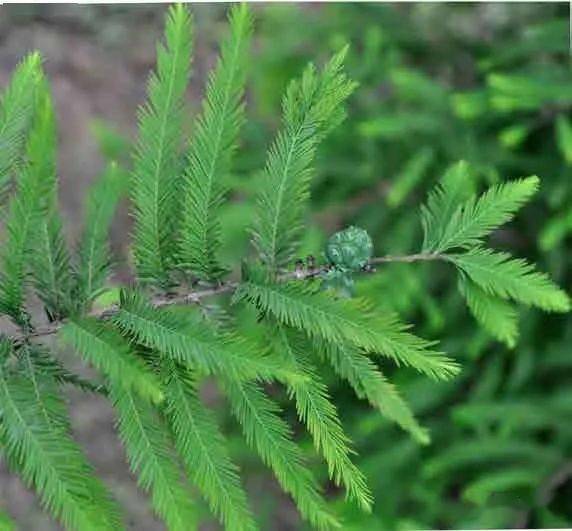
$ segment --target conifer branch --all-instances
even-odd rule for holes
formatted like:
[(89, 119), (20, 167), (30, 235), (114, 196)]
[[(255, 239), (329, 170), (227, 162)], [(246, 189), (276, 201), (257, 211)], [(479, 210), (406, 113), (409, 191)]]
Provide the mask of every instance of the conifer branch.
[[(371, 512), (378, 472), (388, 472), (384, 496), (393, 497), (391, 478), (405, 461), (445, 489), (458, 482), (462, 499), (478, 505), (514, 489), (528, 488), (535, 509), (522, 517), (560, 525), (548, 502), (570, 475), (569, 469), (548, 477), (564, 459), (561, 450), (547, 447), (542, 435), (547, 427), (559, 439), (569, 413), (570, 396), (558, 393), (548, 400), (527, 391), (531, 376), (537, 374), (535, 340), (514, 360), (482, 355), (488, 339), (470, 335), (467, 354), (479, 367), (435, 393), (426, 382), (404, 381), (405, 401), (380, 359), (442, 381), (458, 374), (459, 362), (436, 349), (437, 341), (419, 338), (393, 309), (411, 316), (419, 309), (427, 316), (430, 336), (449, 319), (427, 292), (416, 303), (425, 279), (435, 288), (437, 279), (412, 276), (406, 268), (390, 268), (355, 291), (354, 277), (391, 263), (447, 261), (470, 313), (489, 335), (513, 348), (519, 333), (517, 303), (563, 314), (572, 308), (570, 296), (530, 262), (488, 247), (488, 235), (512, 219), (540, 188), (537, 176), (505, 181), (496, 176), (497, 155), (477, 160), (476, 173), (463, 161), (446, 170), (420, 210), (424, 238), (417, 254), (375, 257), (372, 237), (361, 227), (349, 227), (330, 236), (323, 250), (323, 266), (310, 256), (291, 267), (305, 235), (318, 147), (345, 116), (346, 101), (357, 85), (344, 69), (347, 46), (320, 68), (310, 64), (289, 86), (283, 99), (282, 124), (268, 150), (263, 172), (246, 186), (231, 167), (245, 117), (246, 70), (259, 58), (248, 53), (253, 21), (247, 5), (233, 6), (217, 64), (209, 76), (201, 112), (188, 128), (185, 98), (192, 65), (193, 17), (181, 3), (170, 8), (143, 104), (139, 108), (137, 138), (132, 147), (112, 133), (98, 132), (108, 167), (89, 193), (81, 238), (69, 249), (58, 205), (57, 128), (49, 87), (36, 52), (20, 63), (0, 100), (0, 208), (8, 198), (0, 256), (0, 315), (18, 330), (0, 330), (0, 456), (37, 495), (47, 510), (67, 529), (123, 529), (118, 508), (73, 436), (71, 420), (61, 388), (64, 383), (103, 394), (115, 411), (117, 432), (139, 487), (149, 494), (151, 505), (168, 530), (192, 531), (202, 525), (203, 509), (193, 503), (195, 489), (227, 531), (251, 531), (258, 527), (233, 454), (234, 438), (226, 440), (218, 406), (211, 409), (200, 397), (215, 380), (249, 447), (273, 473), (309, 525), (321, 531), (342, 527), (328, 499), (336, 485), (364, 512)], [(386, 430), (376, 414), (353, 419), (356, 445), (344, 429), (335, 380), (345, 381), (354, 394), (425, 445), (430, 434), (415, 416), (434, 426), (428, 413), (469, 389), (469, 403), (451, 410), (462, 435), (426, 463), (411, 443), (392, 438), (390, 452), (357, 462), (356, 449)], [(257, 191), (249, 233), (258, 257), (232, 279), (221, 242), (244, 228), (221, 207), (231, 191)], [(117, 204), (127, 191), (131, 197), (133, 286), (118, 285), (106, 292), (113, 265), (109, 235)], [(493, 73), (488, 93), (491, 103), (500, 93), (507, 107), (528, 110), (539, 82)], [(392, 181), (398, 194), (386, 197), (390, 217), (433, 162), (430, 147), (418, 151)], [(42, 339), (55, 336), (98, 372), (93, 382), (68, 371)], [(392, 72), (392, 85), (425, 102), (436, 88), (412, 71)], [(293, 413), (306, 428), (314, 450), (327, 466), (327, 475), (314, 476), (297, 428), (288, 422)], [(572, 126), (564, 115), (556, 120), (556, 141), (566, 163), (572, 164)], [(499, 140), (514, 147), (530, 133), (530, 122), (500, 131)], [(366, 521), (345, 510), (344, 528), (383, 525), (375, 513)], [(569, 367), (565, 349), (549, 352), (551, 367)], [(457, 470), (483, 468), (465, 485), (457, 480)], [(413, 237), (415, 226), (399, 221), (395, 237)], [(541, 100), (560, 96), (563, 84), (537, 94)], [(532, 338), (538, 323), (523, 319), (523, 337)], [(564, 188), (555, 195), (548, 189), (551, 208), (566, 199)], [(354, 167), (339, 166), (334, 173), (353, 181)], [(39, 299), (48, 320), (32, 321)], [(513, 437), (541, 429), (529, 444)], [(124, 168), (114, 163), (132, 151), (132, 164)], [(444, 309), (459, 309), (440, 289)], [(497, 507), (479, 522), (496, 522)], [(481, 194), (477, 186), (485, 177), (491, 186)], [(295, 410), (282, 409), (282, 399), (294, 402)], [(501, 460), (509, 466), (489, 468), (487, 463)], [(10, 527), (0, 509), (0, 528)], [(407, 485), (417, 484), (418, 476), (406, 476)]]
[[(149, 299), (154, 308), (185, 305), (200, 304), (203, 299), (225, 294), (232, 294), (238, 286), (239, 282), (224, 282), (214, 286), (206, 287), (200, 290), (167, 295), (159, 295)], [(375, 257), (370, 260), (370, 265), (376, 265), (388, 263), (411, 263), (421, 261), (447, 260), (445, 255), (430, 253), (416, 253), (418, 254)], [(67, 321), (57, 321), (41, 327), (36, 328), (28, 334), (11, 334), (10, 337), (17, 343), (22, 343), (28, 340), (37, 339), (56, 334)], [(286, 282), (294, 280), (304, 281), (314, 278), (327, 271), (328, 265), (303, 271), (287, 272), (278, 277), (278, 282)], [(103, 320), (109, 319), (118, 313), (119, 307), (116, 303), (108, 307), (94, 309), (87, 313), (87, 317)], [(0, 331), (0, 335), (4, 332)]]
[(131, 187), (135, 221), (134, 236), (134, 253), (139, 280), (153, 284), (166, 285), (174, 248), (173, 227), (173, 214), (180, 182), (176, 177), (179, 169), (179, 146), (181, 142), (184, 114), (184, 95), (190, 75), (190, 64), (192, 52), (192, 19), (190, 13), (181, 5), (170, 8), (166, 21), (165, 34), (165, 44), (158, 47), (157, 58), (157, 68), (148, 81), (148, 100), (139, 110), (139, 137), (135, 149), (133, 178)]

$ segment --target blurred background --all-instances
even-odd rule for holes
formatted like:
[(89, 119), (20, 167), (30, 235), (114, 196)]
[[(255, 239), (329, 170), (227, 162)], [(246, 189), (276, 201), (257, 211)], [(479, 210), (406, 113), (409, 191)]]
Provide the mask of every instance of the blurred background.
[[(230, 199), (223, 211), (226, 261), (233, 264), (246, 254), (252, 201), (270, 140), (279, 125), (280, 100), (288, 80), (299, 74), (308, 61), (320, 62), (349, 42), (348, 71), (361, 84), (350, 101), (348, 118), (320, 150), (313, 189), (311, 222), (300, 254), (320, 255), (327, 235), (352, 223), (367, 229), (373, 237), (377, 255), (415, 252), (420, 246), (419, 206), (449, 164), (463, 158), (472, 164), (474, 185), (480, 188), (502, 180), (534, 174), (541, 176), (541, 192), (518, 216), (517, 220), (495, 234), (490, 245), (538, 263), (564, 288), (572, 292), (572, 72), (568, 44), (568, 3), (361, 4), (255, 4), (256, 25), (247, 98), (249, 121), (245, 127), (233, 175), (229, 176)], [(369, 517), (343, 503), (343, 496), (327, 483), (326, 469), (315, 455), (310, 459), (349, 530), (379, 529), (572, 527), (572, 317), (520, 309), (521, 336), (514, 350), (498, 343), (477, 327), (457, 289), (454, 272), (444, 264), (394, 264), (360, 280), (358, 289), (413, 324), (418, 335), (441, 340), (442, 349), (462, 363), (462, 374), (449, 384), (435, 383), (401, 369), (391, 375), (433, 436), (432, 445), (422, 448), (331, 378), (331, 389), (343, 421), (358, 450), (357, 464), (365, 471), (377, 501)], [(0, 5), (0, 86), (4, 86), (16, 62), (30, 49), (41, 50), (54, 94), (59, 125), (61, 202), (70, 243), (79, 233), (86, 187), (95, 179), (107, 159), (117, 159), (128, 170), (130, 144), (136, 129), (136, 108), (144, 99), (147, 74), (154, 65), (154, 42), (160, 36), (165, 8), (159, 5)], [(131, 530), (162, 530), (130, 475), (113, 428), (112, 412), (103, 399), (74, 392), (69, 395), (75, 434), (124, 508)], [(254, 454), (247, 450), (215, 390), (205, 398), (218, 411), (264, 530), (303, 529), (295, 510)], [(225, 5), (194, 5), (196, 32), (194, 68), (188, 101), (190, 117), (198, 111), (207, 72), (216, 58), (218, 40), (225, 30)], [(0, 462), (0, 501), (24, 531), (60, 529), (41, 512), (35, 497)], [(131, 278), (127, 251), (130, 223), (124, 204), (111, 234), (121, 281)], [(295, 411), (280, 388), (272, 394), (283, 403), (289, 420), (296, 427)], [(312, 443), (295, 429), (311, 456)], [(206, 516), (205, 529), (218, 529)]]

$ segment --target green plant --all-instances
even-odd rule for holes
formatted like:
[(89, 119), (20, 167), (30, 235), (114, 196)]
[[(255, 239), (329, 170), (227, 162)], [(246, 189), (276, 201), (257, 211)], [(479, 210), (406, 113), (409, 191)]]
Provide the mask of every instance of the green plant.
[[(353, 443), (345, 433), (321, 372), (326, 365), (376, 410), (411, 434), (416, 443), (429, 443), (429, 435), (376, 363), (381, 356), (438, 381), (452, 378), (460, 366), (437, 349), (434, 342), (416, 337), (394, 313), (377, 304), (361, 288), (354, 299), (321, 289), (317, 279), (327, 273), (328, 263), (291, 271), (303, 238), (317, 148), (344, 119), (346, 101), (357, 86), (344, 73), (345, 48), (320, 68), (309, 65), (300, 78), (290, 83), (284, 97), (282, 126), (269, 150), (257, 193), (251, 239), (256, 255), (244, 257), (239, 280), (229, 280), (229, 268), (221, 258), (221, 209), (227, 198), (228, 176), (244, 118), (243, 95), (252, 16), (244, 5), (230, 10), (229, 30), (188, 145), (184, 145), (184, 95), (190, 72), (192, 17), (182, 5), (168, 11), (164, 44), (158, 48), (157, 70), (148, 84), (148, 101), (141, 109), (131, 179), (112, 162), (88, 197), (85, 228), (75, 256), (65, 247), (56, 199), (55, 124), (49, 91), (37, 53), (22, 62), (3, 97), (0, 121), (0, 177), (8, 184), (13, 174), (15, 186), (8, 205), (0, 291), (0, 309), (20, 330), (2, 337), (0, 377), (1, 445), (10, 466), (37, 491), (47, 509), (69, 529), (121, 529), (120, 511), (73, 440), (60, 387), (66, 383), (108, 396), (116, 413), (119, 436), (141, 487), (149, 492), (153, 508), (170, 529), (190, 529), (198, 523), (194, 497), (187, 482), (194, 484), (211, 510), (228, 529), (250, 529), (256, 526), (234, 461), (213, 412), (200, 401), (199, 392), (210, 376), (217, 382), (247, 441), (294, 500), (302, 516), (317, 529), (333, 528), (341, 524), (306, 462), (307, 456), (264, 387), (267, 383), (285, 387), (327, 468), (330, 481), (345, 489), (348, 500), (367, 513), (374, 501), (364, 476), (353, 460)], [(359, 233), (358, 260), (337, 259), (331, 245), (324, 250), (329, 261), (344, 274), (396, 262), (442, 262), (457, 268), (462, 293), (477, 320), (495, 337), (513, 346), (517, 328), (513, 301), (551, 311), (569, 311), (569, 297), (529, 263), (487, 249), (484, 237), (511, 219), (539, 187), (535, 176), (494, 186), (480, 196), (473, 192), (468, 164), (458, 163), (447, 171), (422, 210), (424, 240), (420, 251), (409, 255), (372, 257), (368, 234)], [(117, 202), (128, 187), (131, 193), (135, 286), (122, 287), (118, 298), (110, 301), (107, 279), (112, 269), (107, 235)], [(99, 371), (103, 381), (85, 380), (67, 370), (42, 340), (57, 333), (61, 341)], [(31, 289), (42, 300), (48, 323), (34, 323), (25, 302)], [(343, 238), (334, 236), (330, 244), (348, 244)]]
[[(466, 159), (471, 165), (467, 186), (477, 187), (532, 173), (544, 177), (534, 201), (511, 224), (492, 234), (491, 245), (537, 262), (565, 287), (571, 283), (570, 172), (558, 123), (571, 120), (568, 10), (562, 5), (536, 7), (505, 4), (455, 5), (329, 4), (316, 11), (293, 5), (265, 9), (260, 17), (260, 68), (254, 74), (254, 116), (262, 116), (261, 125), (252, 131), (249, 144), (253, 154), (264, 135), (259, 132), (276, 104), (275, 89), (304, 62), (309, 49), (314, 56), (324, 56), (342, 42), (353, 43), (346, 65), (349, 73), (360, 83), (360, 91), (349, 103), (349, 119), (323, 148), (312, 197), (312, 214), (326, 230), (315, 231), (311, 239), (326, 241), (327, 231), (352, 224), (367, 228), (379, 252), (402, 253), (412, 248), (419, 239), (419, 223), (411, 214), (451, 160)], [(443, 338), (443, 348), (462, 362), (463, 372), (449, 383), (433, 386), (404, 371), (390, 374), (422, 423), (431, 429), (433, 443), (428, 447), (418, 447), (344, 391), (343, 387), (326, 378), (360, 454), (356, 461), (367, 476), (377, 501), (372, 515), (362, 515), (339, 501), (346, 529), (571, 527), (569, 459), (572, 437), (564, 421), (572, 403), (569, 389), (571, 317), (517, 308), (519, 338), (514, 348), (498, 342), (483, 327), (475, 327), (455, 284), (450, 282), (448, 269), (429, 262), (411, 269), (388, 264), (376, 275), (362, 276), (356, 287), (385, 308), (398, 312), (423, 336)], [(303, 12), (308, 22), (303, 28), (295, 23)], [(471, 496), (478, 485), (482, 496)], [(526, 99), (519, 91), (526, 86)]]

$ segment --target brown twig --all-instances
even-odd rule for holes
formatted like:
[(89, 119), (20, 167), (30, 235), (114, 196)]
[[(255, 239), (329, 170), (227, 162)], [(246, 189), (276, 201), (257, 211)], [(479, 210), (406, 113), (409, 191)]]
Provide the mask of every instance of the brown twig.
[(384, 257), (379, 257), (371, 259), (370, 263), (374, 265), (376, 264), (396, 262), (409, 263), (419, 261), (426, 261), (443, 260), (445, 259), (444, 255), (436, 253), (420, 253), (416, 254), (399, 256), (393, 256), (389, 255)]
[[(154, 307), (158, 308), (177, 305), (199, 304), (202, 299), (214, 296), (233, 292), (239, 284), (235, 282), (227, 282), (211, 287), (186, 293), (169, 296), (159, 296), (151, 298)], [(410, 255), (375, 257), (370, 260), (371, 265), (396, 262), (407, 263), (422, 261), (440, 260), (444, 259), (443, 255), (431, 253), (419, 253)], [(36, 328), (25, 336), (22, 334), (10, 337), (17, 343), (21, 343), (26, 340), (42, 338), (53, 335), (62, 327), (65, 321), (60, 321)], [(278, 277), (278, 281), (285, 282), (291, 280), (306, 280), (317, 276), (326, 271), (329, 266), (324, 266), (313, 270), (288, 272), (284, 273)], [(91, 310), (87, 315), (97, 319), (108, 319), (119, 311), (118, 305), (113, 305), (107, 308)]]

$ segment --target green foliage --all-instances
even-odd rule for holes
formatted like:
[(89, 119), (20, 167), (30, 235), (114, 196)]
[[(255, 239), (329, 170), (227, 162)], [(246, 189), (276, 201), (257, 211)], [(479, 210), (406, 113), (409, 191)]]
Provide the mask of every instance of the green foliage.
[(30, 267), (34, 286), (51, 321), (65, 318), (71, 309), (71, 299), (72, 279), (69, 255), (64, 238), (62, 222), (58, 211), (57, 196), (56, 158), (57, 154), (55, 116), (48, 85), (44, 82), (38, 92), (38, 99), (36, 112), (37, 142), (30, 143), (27, 153), (27, 162), (36, 174), (37, 182), (41, 182), (46, 195), (40, 198), (42, 206), (42, 218), (36, 227), (32, 240), (34, 252), (30, 257)]
[(467, 166), (461, 163), (456, 167), (451, 168), (444, 177), (443, 182), (429, 197), (427, 206), (423, 210), (423, 222), (425, 233), (423, 251), (427, 252), (440, 253), (456, 248), (468, 248), (482, 243), (482, 238), (511, 219), (516, 211), (523, 206), (538, 189), (539, 179), (535, 176), (491, 187), (487, 192), (478, 198), (473, 195), (463, 202), (458, 201), (460, 194), (466, 193)]
[(92, 187), (88, 195), (84, 227), (78, 250), (79, 262), (77, 270), (77, 302), (89, 307), (105, 288), (105, 282), (111, 272), (111, 260), (108, 239), (108, 234), (115, 212), (118, 203), (125, 190), (125, 184), (124, 176), (116, 163), (111, 162), (101, 176)]
[(426, 204), (422, 208), (422, 221), (424, 232), (423, 250), (436, 252), (452, 238), (446, 232), (450, 228), (456, 232), (460, 223), (458, 219), (463, 212), (461, 207), (462, 201), (470, 195), (471, 180), (469, 174), (469, 168), (466, 162), (462, 161), (447, 170), (438, 186), (430, 193)]
[(426, 445), (429, 441), (429, 437), (426, 429), (422, 428), (417, 421), (406, 402), (400, 397), (395, 387), (386, 379), (373, 362), (358, 349), (347, 344), (340, 347), (337, 343), (327, 342), (322, 342), (318, 350), (323, 352), (328, 361), (339, 376), (348, 381), (359, 399), (365, 399), (391, 421), (395, 422), (412, 435), (419, 442)]
[(179, 467), (173, 458), (174, 451), (167, 431), (163, 423), (152, 406), (122, 386), (116, 386), (111, 384), (111, 400), (117, 416), (119, 435), (125, 448), (132, 471), (137, 474), (139, 486), (146, 491), (150, 491), (152, 505), (157, 514), (162, 518), (169, 529), (180, 531), (192, 528), (195, 517), (189, 490), (181, 480)]
[(338, 521), (330, 511), (310, 470), (304, 461), (303, 454), (293, 441), (290, 427), (280, 417), (280, 408), (266, 396), (260, 387), (255, 384), (226, 379), (223, 390), (229, 400), (232, 411), (242, 428), (248, 444), (256, 449), (264, 463), (271, 468), (282, 488), (292, 496), (303, 517), (318, 529), (329, 529), (341, 527)]
[[(93, 475), (91, 469), (80, 450), (70, 437), (67, 413), (53, 381), (37, 373), (29, 362), (30, 354), (26, 348), (21, 354), (22, 364), (18, 374), (9, 374), (5, 367), (0, 374), (0, 390), (2, 409), (1, 440), (10, 464), (19, 471), (26, 482), (38, 489), (44, 506), (62, 520), (66, 527), (88, 529), (116, 529), (119, 525), (117, 512), (103, 486)], [(2, 359), (7, 356), (11, 347), (7, 341), (3, 340), (0, 345)]]
[(468, 307), (474, 316), (484, 328), (500, 341), (505, 342), (511, 349), (515, 346), (518, 334), (518, 316), (516, 310), (507, 302), (490, 294), (485, 291), (471, 280), (464, 277), (461, 281), (461, 290), (467, 302)]
[(131, 192), (135, 218), (134, 241), (134, 251), (138, 277), (144, 282), (164, 284), (168, 282), (168, 274), (173, 266), (176, 241), (172, 232), (176, 208), (178, 204), (177, 195), (181, 191), (180, 165), (179, 154), (182, 138), (183, 112), (183, 99), (190, 74), (190, 64), (192, 45), (192, 22), (190, 14), (181, 4), (170, 9), (166, 21), (164, 45), (157, 45), (157, 70), (151, 76), (148, 83), (148, 101), (139, 110), (139, 134), (135, 155)]
[(570, 308), (570, 302), (567, 294), (555, 285), (547, 275), (535, 271), (534, 267), (521, 259), (511, 259), (507, 253), (495, 253), (487, 249), (475, 248), (467, 253), (460, 255), (453, 255), (449, 258), (478, 285), (486, 292), (491, 295), (496, 295), (502, 298), (510, 298), (524, 304), (536, 306), (547, 311), (567, 312)]
[[(49, 161), (52, 155), (49, 150), (50, 143), (53, 139), (53, 133), (50, 129), (51, 117), (50, 103), (47, 97), (38, 98), (38, 110), (35, 115), (26, 148), (26, 162), (20, 170), (17, 182), (17, 188), (9, 203), (6, 221), (6, 237), (2, 251), (2, 274), (0, 288), (0, 312), (8, 315), (16, 322), (23, 325), (28, 321), (23, 307), (25, 286), (30, 266), (33, 261), (35, 240), (42, 227), (44, 214), (46, 210), (45, 199), (51, 196), (53, 182), (44, 173), (44, 151), (47, 145), (46, 156)], [(40, 280), (39, 287), (43, 288)]]
[(48, 349), (36, 344), (31, 352), (32, 355), (30, 359), (31, 363), (35, 366), (38, 372), (43, 373), (52, 378), (61, 385), (69, 384), (75, 386), (83, 391), (88, 392), (105, 394), (107, 389), (101, 384), (82, 377), (72, 372)]
[(337, 299), (324, 292), (318, 293), (310, 286), (303, 286), (299, 284), (276, 284), (268, 283), (258, 274), (254, 274), (241, 284), (235, 294), (235, 301), (245, 299), (272, 314), (279, 322), (306, 332), (310, 337), (338, 343), (348, 342), (371, 353), (378, 353), (390, 358), (399, 365), (410, 366), (423, 373), (437, 379), (445, 379), (454, 375), (458, 370), (457, 365), (441, 353), (431, 350), (433, 343), (419, 338), (408, 332), (408, 327), (397, 320), (394, 315), (376, 313), (367, 300), (347, 300)]
[[(508, 253), (496, 253), (483, 247), (483, 238), (496, 228), (512, 219), (515, 213), (538, 189), (539, 181), (538, 177), (530, 177), (493, 186), (480, 196), (468, 193), (466, 184), (470, 181), (470, 168), (463, 162), (449, 168), (434, 191), (429, 194), (427, 203), (422, 209), (422, 220), (424, 232), (423, 252), (430, 258), (441, 258), (453, 262), (461, 273), (460, 288), (471, 312), (482, 326), (493, 336), (513, 348), (518, 334), (516, 310), (504, 300), (509, 299), (549, 311), (566, 312), (571, 308), (568, 295), (554, 284), (547, 275), (537, 272), (534, 266), (521, 259), (512, 259)], [(453, 249), (466, 250), (464, 254), (446, 254)]]
[(193, 312), (181, 316), (169, 310), (158, 310), (154, 308), (138, 294), (126, 293), (123, 298), (121, 308), (114, 320), (120, 329), (148, 348), (154, 349), (179, 362), (197, 367), (205, 374), (228, 374), (235, 378), (259, 378), (270, 379), (274, 376), (289, 374), (288, 370), (284, 371), (281, 365), (265, 352), (252, 348), (246, 340), (233, 333), (221, 332), (205, 327), (199, 315)]
[(5, 193), (10, 184), (11, 172), (23, 162), (22, 157), (27, 135), (32, 122), (34, 105), (37, 87), (41, 77), (41, 61), (39, 53), (35, 52), (27, 56), (18, 66), (14, 72), (10, 83), (3, 93), (0, 100), (0, 202), (4, 197)]
[(296, 245), (303, 228), (303, 219), (309, 195), (309, 186), (313, 171), (312, 166), (318, 144), (336, 126), (343, 120), (345, 114), (342, 105), (357, 86), (342, 72), (343, 62), (347, 50), (343, 50), (333, 57), (319, 73), (312, 64), (307, 67), (301, 79), (291, 82), (287, 89), (283, 104), (283, 127), (269, 151), (257, 203), (253, 240), (261, 258), (271, 272), (287, 265), (292, 259), (296, 250)]
[(225, 272), (216, 256), (220, 246), (221, 229), (218, 211), (225, 197), (225, 181), (230, 167), (231, 157), (236, 148), (238, 133), (244, 119), (244, 106), (242, 102), (245, 80), (246, 61), (252, 27), (251, 15), (245, 5), (240, 5), (230, 10), (229, 19), (229, 37), (223, 42), (219, 61), (209, 81), (201, 116), (197, 118), (185, 174), (185, 186), (182, 204), (183, 220), (181, 226), (180, 259), (184, 267), (205, 280), (217, 279)]
[(252, 529), (256, 527), (251, 513), (247, 505), (246, 496), (240, 484), (238, 469), (230, 459), (226, 446), (226, 442), (219, 431), (215, 421), (198, 399), (195, 379), (188, 369), (171, 360), (164, 360), (165, 386), (167, 394), (166, 415), (173, 430), (173, 434), (178, 453), (184, 461), (187, 473), (197, 485), (207, 500), (213, 512), (219, 516), (227, 528)]
[[(480, 246), (527, 259), (569, 291), (572, 267), (570, 245), (572, 232), (570, 170), (564, 150), (566, 123), (571, 118), (567, 87), (570, 81), (568, 10), (564, 6), (520, 7), (507, 4), (464, 6), (418, 4), (403, 12), (391, 5), (336, 5), (314, 11), (295, 6), (266, 9), (262, 14), (260, 69), (253, 87), (258, 112), (268, 121), (277, 102), (277, 88), (304, 64), (307, 49), (325, 56), (343, 42), (353, 42), (346, 63), (348, 72), (360, 82), (360, 91), (349, 103), (349, 121), (325, 144), (312, 189), (312, 218), (319, 223), (303, 252), (315, 254), (331, 231), (353, 224), (365, 228), (373, 239), (377, 254), (401, 255), (417, 250), (421, 230), (413, 212), (433, 188), (437, 177), (446, 174), (452, 160), (466, 159), (466, 175), (455, 201), (455, 208), (479, 192), (525, 175), (538, 174), (542, 182), (532, 201), (506, 226), (481, 239)], [(433, 385), (416, 376), (382, 367), (423, 424), (431, 430), (432, 445), (421, 449), (356, 400), (330, 374), (323, 375), (344, 417), (346, 430), (361, 453), (356, 462), (366, 474), (376, 499), (372, 515), (363, 515), (339, 501), (346, 529), (569, 527), (572, 523), (569, 500), (569, 478), (555, 487), (555, 478), (567, 476), (566, 453), (571, 444), (570, 431), (562, 417), (563, 408), (570, 412), (570, 316), (539, 312), (486, 292), (461, 271), (457, 282), (451, 282), (451, 267), (437, 260), (409, 268), (400, 264), (378, 264), (378, 274), (356, 276), (355, 295), (368, 297), (383, 309), (398, 312), (421, 336), (443, 338), (442, 347), (463, 365), (461, 375), (445, 384)], [(430, 458), (452, 459), (452, 449), (470, 444), (466, 454), (484, 455), (477, 465), (449, 469), (434, 477), (422, 474)], [(461, 494), (480, 478), (508, 475), (507, 487), (492, 491), (480, 506)], [(509, 486), (515, 463), (508, 457), (521, 446), (532, 448), (517, 469), (542, 460), (534, 481)], [(432, 155), (422, 174), (396, 203), (409, 163), (428, 150)], [(491, 433), (496, 436), (492, 444), (507, 445), (506, 459), (493, 459), (488, 450)], [(262, 147), (270, 127), (250, 136), (251, 144)], [(471, 422), (459, 423), (457, 413), (471, 406)], [(485, 319), (478, 327), (463, 306), (466, 301), (469, 311)], [(454, 211), (442, 210), (443, 228)], [(552, 460), (545, 459), (546, 450), (557, 450)], [(496, 409), (508, 402), (520, 408)], [(444, 253), (459, 254), (468, 250), (456, 248)], [(497, 340), (515, 345), (511, 351)]]
[(295, 399), (297, 411), (300, 418), (306, 425), (312, 435), (316, 449), (323, 454), (324, 458), (328, 464), (329, 474), (337, 485), (343, 484), (346, 488), (348, 497), (355, 500), (366, 510), (371, 511), (371, 496), (363, 475), (351, 461), (350, 455), (354, 453), (350, 446), (350, 441), (344, 432), (335, 407), (332, 403), (326, 386), (320, 379), (315, 368), (305, 357), (306, 345), (290, 335), (282, 328), (278, 330), (279, 342), (276, 347), (290, 363), (297, 365), (300, 372), (306, 376), (306, 380), (289, 385), (289, 395)]
[[(560, 70), (533, 79), (520, 72), (495, 73), (495, 65), (512, 61), (510, 54), (484, 64), (485, 92), (450, 95), (444, 86), (403, 62), (401, 53), (389, 53), (399, 23), (389, 20), (387, 36), (376, 30), (371, 16), (359, 21), (360, 65), (342, 43), (325, 39), (330, 58), (289, 83), (282, 104), (282, 125), (266, 156), (263, 172), (238, 179), (231, 164), (236, 157), (237, 174), (264, 164), (265, 143), (244, 127), (245, 144), (253, 154), (235, 153), (244, 116), (244, 92), (252, 21), (247, 5), (232, 7), (225, 39), (200, 112), (187, 143), (185, 97), (190, 72), (193, 18), (183, 5), (168, 9), (164, 43), (158, 47), (156, 73), (148, 81), (147, 102), (141, 108), (129, 193), (134, 224), (135, 285), (108, 287), (113, 261), (108, 241), (110, 225), (126, 185), (125, 143), (105, 127), (95, 127), (107, 157), (112, 160), (90, 192), (77, 253), (68, 252), (57, 205), (56, 127), (47, 83), (33, 54), (17, 69), (0, 105), (0, 186), (14, 173), (15, 185), (6, 216), (6, 237), (1, 254), (0, 310), (19, 330), (0, 340), (0, 425), (2, 452), (13, 470), (37, 492), (47, 510), (68, 529), (123, 529), (115, 504), (76, 445), (60, 387), (72, 385), (88, 392), (99, 392), (110, 401), (117, 419), (118, 434), (140, 487), (168, 529), (194, 529), (203, 523), (203, 502), (226, 529), (255, 529), (261, 516), (252, 511), (243, 484), (251, 470), (236, 453), (234, 424), (227, 422), (226, 412), (236, 418), (248, 447), (259, 455), (305, 520), (316, 529), (487, 527), (509, 523), (516, 503), (509, 497), (523, 491), (530, 507), (537, 503), (541, 487), (562, 464), (570, 445), (570, 394), (565, 386), (545, 397), (542, 390), (529, 389), (572, 367), (560, 344), (539, 343), (533, 339), (545, 331), (539, 312), (518, 312), (514, 303), (561, 314), (570, 310), (569, 296), (552, 282), (551, 276), (563, 278), (555, 259), (540, 274), (530, 261), (493, 249), (507, 236), (502, 227), (539, 191), (538, 177), (501, 182), (499, 175), (528, 174), (527, 163), (515, 170), (511, 157), (498, 154), (518, 149), (535, 133), (536, 123), (498, 123), (494, 146), (481, 128), (482, 113), (532, 112), (548, 103), (557, 105), (553, 120), (564, 171), (568, 170), (569, 123), (560, 108), (570, 100), (560, 94), (570, 83)], [(549, 204), (561, 208), (542, 239), (549, 250), (567, 237), (567, 188), (553, 189), (548, 180)], [(61, 342), (96, 369), (98, 377), (80, 378), (41, 342), (57, 331)], [(329, 270), (353, 276), (349, 298), (321, 289), (319, 279)], [(335, 224), (352, 228), (337, 232), (326, 244), (326, 234), (306, 221), (312, 213), (341, 208), (334, 215)], [(377, 92), (355, 102), (347, 100), (357, 85), (346, 72), (354, 69), (376, 92), (390, 82), (393, 91), (382, 97)], [(424, 175), (444, 175), (422, 208), (422, 242), (417, 217), (408, 215), (426, 191)], [(40, 300), (47, 317), (32, 319), (30, 287)], [(483, 330), (462, 320), (462, 297)], [(252, 242), (258, 255), (250, 257), (245, 234), (253, 211)], [(560, 521), (547, 502), (538, 514), (544, 521)], [(296, 256), (325, 256), (327, 264), (308, 259), (291, 271)], [(227, 401), (202, 401), (203, 388), (219, 398), (214, 382)], [(488, 336), (519, 349), (508, 354)], [(353, 123), (337, 129), (349, 109)], [(236, 272), (242, 258), (242, 277), (222, 266), (228, 262)], [(436, 349), (437, 334), (451, 357)], [(336, 504), (337, 490), (341, 486), (347, 497)], [(415, 322), (424, 340), (403, 321)], [(543, 442), (553, 436), (559, 444), (549, 447)], [(417, 508), (404, 519), (404, 506)], [(542, 174), (542, 163), (529, 170)], [(386, 247), (396, 254), (379, 256)]]
[(82, 320), (73, 319), (60, 330), (60, 337), (86, 360), (99, 370), (116, 386), (126, 388), (153, 402), (161, 402), (164, 397), (160, 383), (153, 373), (146, 368), (141, 359), (133, 354), (129, 345), (118, 333), (109, 327), (103, 325), (92, 319), (87, 318)]
[(572, 126), (567, 118), (560, 114), (556, 122), (556, 133), (558, 146), (565, 160), (568, 165), (572, 164)]

